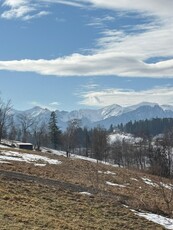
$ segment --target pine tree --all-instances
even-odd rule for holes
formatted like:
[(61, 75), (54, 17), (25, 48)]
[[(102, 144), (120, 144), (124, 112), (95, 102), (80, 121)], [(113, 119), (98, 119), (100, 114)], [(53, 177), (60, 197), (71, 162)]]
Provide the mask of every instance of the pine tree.
[(50, 116), (49, 124), (49, 128), (50, 132), (49, 131), (50, 137), (50, 139), (52, 144), (54, 148), (54, 149), (58, 149), (57, 148), (60, 144), (61, 131), (59, 129), (57, 125), (57, 117), (55, 112), (53, 111)]

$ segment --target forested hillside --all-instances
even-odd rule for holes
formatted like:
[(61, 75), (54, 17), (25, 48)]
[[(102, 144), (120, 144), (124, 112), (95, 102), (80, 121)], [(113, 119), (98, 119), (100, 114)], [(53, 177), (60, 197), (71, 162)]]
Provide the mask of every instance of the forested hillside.
[(118, 129), (120, 129), (122, 131), (130, 133), (135, 135), (136, 136), (145, 136), (150, 137), (148, 136), (153, 136), (170, 131), (173, 129), (173, 118), (162, 118), (164, 119), (158, 118), (154, 118), (150, 120), (147, 119), (133, 122), (131, 121), (124, 125), (120, 124), (119, 126), (118, 124)]

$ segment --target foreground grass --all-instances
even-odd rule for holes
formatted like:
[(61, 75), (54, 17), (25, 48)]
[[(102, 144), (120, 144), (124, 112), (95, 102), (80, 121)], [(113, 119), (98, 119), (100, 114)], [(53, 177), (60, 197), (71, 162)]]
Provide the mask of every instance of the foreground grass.
[[(57, 190), (47, 187), (39, 185), (35, 182), (31, 183), (19, 181), (5, 181), (5, 178), (0, 178), (0, 204), (2, 208), (0, 211), (0, 229), (64, 229), (148, 229), (163, 229), (144, 221), (137, 217), (122, 205), (126, 205), (135, 210), (143, 210), (171, 217), (173, 212), (173, 200), (170, 200), (169, 209), (166, 200), (172, 197), (172, 190), (164, 187), (154, 186), (162, 181), (166, 186), (173, 183), (167, 179), (156, 177), (142, 172), (121, 168), (117, 168), (110, 165), (101, 164), (97, 164), (83, 160), (72, 158), (67, 158), (63, 156), (58, 156), (48, 153), (44, 153), (32, 151), (25, 151), (28, 153), (37, 154), (61, 161), (63, 163), (56, 165), (52, 165), (48, 164), (44, 167), (40, 167), (36, 166), (32, 163), (12, 161), (7, 164), (0, 164), (0, 170), (4, 170), (12, 172), (18, 172), (43, 178), (55, 180), (81, 186), (85, 189), (92, 190), (98, 192), (97, 196), (88, 197), (74, 193), (67, 192), (64, 186)], [(144, 179), (149, 179), (153, 182), (147, 185)], [(114, 184), (119, 185), (121, 186), (114, 186)], [(105, 199), (105, 193), (107, 196)]]
[(104, 230), (114, 229), (118, 230), (121, 229), (136, 229), (140, 230), (151, 229), (163, 229), (163, 228), (142, 218), (136, 216), (126, 208), (122, 206), (116, 199), (103, 197), (96, 195), (92, 196), (88, 196), (70, 192), (60, 189), (56, 189), (32, 183), (19, 181), (7, 180), (0, 178), (0, 230), (6, 230), (10, 229), (19, 230), (30, 229), (34, 230), (55, 229), (69, 229), (73, 230), (86, 229), (106, 229)]
[[(84, 187), (94, 188), (94, 189), (112, 193), (121, 200), (121, 203), (131, 207), (132, 208), (137, 210), (140, 209), (159, 214), (167, 216), (172, 217), (173, 209), (173, 198), (169, 204), (171, 206), (169, 211), (166, 202), (166, 198), (170, 199), (172, 195), (172, 191), (170, 189), (153, 186), (144, 182), (142, 178), (146, 178), (150, 179), (154, 183), (160, 184), (159, 183), (160, 180), (166, 184), (172, 184), (172, 182), (167, 179), (157, 177), (144, 173), (138, 171), (130, 170), (123, 168), (115, 168), (115, 167), (102, 164), (97, 164), (90, 162), (82, 160), (76, 159), (68, 159), (62, 156), (55, 156), (55, 155), (39, 153), (39, 154), (56, 159), (62, 162), (62, 164), (56, 165), (50, 165), (48, 164), (44, 167), (37, 167), (30, 163), (20, 162), (10, 162), (10, 164), (1, 164), (1, 169), (4, 170), (19, 172), (44, 178), (49, 178), (66, 182), (70, 182), (72, 184), (76, 184), (81, 185)], [(107, 181), (115, 184), (126, 185), (123, 187), (113, 186), (106, 184)], [(106, 174), (107, 171), (110, 171), (115, 174)]]

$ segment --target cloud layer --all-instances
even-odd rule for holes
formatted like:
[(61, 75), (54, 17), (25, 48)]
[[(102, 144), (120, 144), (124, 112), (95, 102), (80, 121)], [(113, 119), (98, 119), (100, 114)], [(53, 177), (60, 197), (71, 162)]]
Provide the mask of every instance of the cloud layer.
[(166, 87), (157, 87), (152, 89), (139, 91), (118, 89), (115, 88), (98, 91), (93, 91), (82, 93), (81, 95), (82, 101), (81, 99), (80, 104), (87, 106), (96, 106), (101, 107), (110, 105), (115, 104), (119, 104), (123, 106), (132, 105), (140, 103), (144, 101), (161, 104), (161, 105), (165, 104), (165, 102), (168, 104), (173, 105), (173, 87), (169, 87), (165, 86)]
[[(109, 75), (135, 77), (166, 77), (173, 78), (173, 51), (172, 47), (173, 41), (173, 19), (172, 14), (173, 2), (169, 0), (147, 0), (142, 2), (138, 0), (108, 0), (110, 1), (102, 0), (68, 0), (64, 1), (58, 0), (39, 0), (36, 5), (33, 0), (5, 0), (2, 6), (9, 8), (2, 13), (1, 17), (8, 19), (19, 18), (26, 20), (47, 15), (50, 12), (42, 10), (44, 3), (51, 4), (68, 4), (77, 7), (84, 7), (90, 5), (90, 7), (124, 11), (131, 11), (141, 13), (147, 17), (150, 15), (154, 16), (152, 23), (130, 27), (136, 32), (129, 33), (124, 29), (118, 29), (104, 30), (97, 41), (97, 49), (94, 49), (90, 55), (74, 54), (65, 57), (61, 57), (51, 60), (22, 60), (0, 61), (0, 70), (29, 72), (29, 71), (44, 75), (65, 76), (90, 76)], [(158, 58), (160, 60), (153, 63), (148, 62), (149, 59)]]
[(24, 60), (16, 61), (18, 60), (10, 61), (0, 61), (0, 70), (16, 71), (23, 72), (33, 72), (44, 75), (65, 76), (104, 76), (111, 75), (127, 77), (161, 77), (166, 77), (173, 78), (173, 60), (162, 61), (157, 63), (152, 64), (148, 64), (132, 56), (119, 53), (113, 53), (109, 52), (109, 53), (84, 56), (85, 55), (75, 54), (68, 57), (51, 60)]

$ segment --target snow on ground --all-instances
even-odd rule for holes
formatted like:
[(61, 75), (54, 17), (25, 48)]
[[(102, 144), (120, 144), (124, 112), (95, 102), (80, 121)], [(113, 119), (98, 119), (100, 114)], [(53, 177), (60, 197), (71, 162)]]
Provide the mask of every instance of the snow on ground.
[(124, 140), (131, 143), (137, 143), (141, 141), (143, 139), (138, 137), (138, 138), (133, 137), (131, 134), (125, 133), (116, 133), (114, 134), (110, 134), (109, 137), (109, 143), (112, 144), (117, 141), (123, 142), (122, 141)]
[(158, 187), (158, 184), (157, 184), (151, 181), (153, 180), (150, 179), (145, 177), (141, 177), (141, 178), (144, 182), (145, 183), (154, 187)]
[(138, 181), (138, 179), (134, 178), (129, 178), (134, 181)]
[(160, 182), (161, 187), (168, 188), (166, 189), (173, 190), (173, 185), (171, 184), (169, 184), (169, 185), (162, 182)]
[(0, 148), (10, 148), (10, 147), (0, 144)]
[(42, 147), (41, 150), (43, 153), (50, 153), (60, 156), (66, 156), (66, 152), (58, 150), (50, 149), (51, 148)]
[(127, 186), (119, 184), (118, 184), (110, 182), (107, 181), (106, 184), (108, 185), (115, 186), (119, 187), (124, 188)]
[(101, 174), (104, 173), (102, 174), (112, 175), (116, 175), (116, 173), (110, 171), (102, 172), (104, 171), (99, 171), (97, 172)]
[(116, 175), (116, 173), (110, 171), (106, 171), (105, 174), (110, 175)]
[(161, 187), (160, 188), (162, 187), (170, 190), (173, 190), (173, 185), (171, 184), (166, 184), (162, 182), (160, 182), (160, 185), (156, 183), (155, 183), (150, 179), (145, 177), (141, 177), (141, 178), (144, 182), (145, 183), (154, 187), (159, 187), (157, 188)]
[(92, 194), (88, 192), (80, 192), (79, 194), (85, 195), (92, 196)]
[(0, 164), (4, 164), (2, 163), (7, 164), (10, 163), (8, 161), (0, 160)]
[(47, 165), (45, 164), (36, 163), (33, 165), (43, 167)]
[(54, 159), (50, 159), (50, 158), (38, 155), (24, 153), (9, 151), (1, 151), (0, 154), (0, 161), (2, 161), (4, 163), (9, 163), (9, 161), (17, 161), (31, 163), (35, 163), (36, 166), (45, 166), (47, 164), (59, 164), (62, 162)]
[[(70, 159), (74, 160), (77, 159), (83, 160), (95, 163), (101, 163), (106, 165), (110, 165), (114, 167), (123, 167), (116, 164), (110, 163), (104, 161), (100, 161), (99, 159), (99, 161), (93, 158), (83, 156), (75, 154), (71, 154), (70, 152)], [(45, 148), (41, 148), (41, 151), (48, 154), (54, 154), (58, 156), (65, 156), (66, 158), (66, 153), (65, 151), (53, 150), (54, 149), (47, 148), (43, 147)]]
[(162, 215), (159, 215), (151, 213), (147, 213), (143, 211), (139, 212), (138, 212), (134, 210), (130, 210), (132, 211), (137, 215), (141, 217), (143, 217), (147, 219), (148, 220), (163, 226), (164, 228), (173, 230), (173, 219), (161, 216)]
[(74, 154), (71, 154), (70, 157), (72, 159), (79, 159), (92, 162), (94, 163), (98, 163), (96, 162), (101, 163), (106, 165), (110, 165), (114, 167), (119, 167), (119, 165), (110, 163), (104, 161), (100, 161), (99, 159), (99, 161), (95, 159), (87, 157)]
[[(110, 165), (114, 167), (119, 167), (119, 165), (114, 164), (102, 161), (98, 161), (95, 159), (88, 157), (78, 155), (74, 154), (70, 154), (70, 159), (75, 159), (73, 160), (78, 159), (83, 160), (91, 162), (96, 163), (98, 162), (106, 165)], [(64, 151), (56, 150), (44, 147), (42, 147), (41, 150), (44, 153), (49, 154), (53, 154), (59, 156), (65, 156), (66, 158), (66, 152)], [(22, 156), (27, 155), (31, 156), (32, 154), (26, 154), (22, 153)], [(3, 157), (1, 155), (2, 155), (2, 151), (0, 154), (0, 155), (0, 161)], [(9, 158), (8, 160), (14, 160), (14, 155), (12, 159)], [(21, 159), (20, 159), (20, 161), (26, 161)], [(4, 160), (3, 158), (3, 164), (4, 162), (5, 158)], [(50, 164), (53, 164), (51, 163), (47, 162)], [(4, 148), (4, 146), (1, 147)], [(36, 155), (32, 155), (34, 156), (36, 156)], [(42, 160), (41, 158), (40, 160)], [(44, 162), (44, 159), (43, 160)]]

